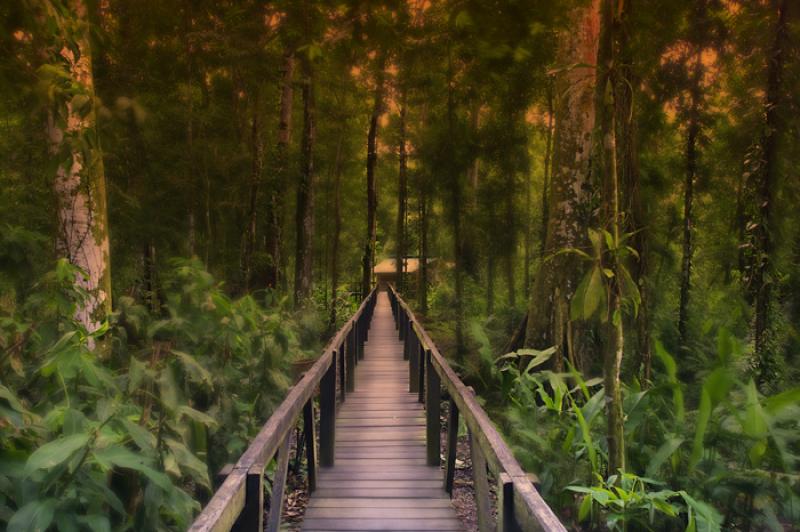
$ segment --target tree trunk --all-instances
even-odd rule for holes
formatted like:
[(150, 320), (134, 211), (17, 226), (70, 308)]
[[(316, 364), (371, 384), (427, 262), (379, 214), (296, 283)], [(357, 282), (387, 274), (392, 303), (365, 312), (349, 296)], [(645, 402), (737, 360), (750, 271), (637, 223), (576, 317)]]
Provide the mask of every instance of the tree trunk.
[(635, 55), (630, 42), (630, 34), (633, 30), (631, 24), (631, 2), (625, 2), (622, 10), (618, 36), (620, 59), (619, 76), (616, 82), (616, 113), (618, 157), (620, 165), (621, 198), (629, 222), (626, 230), (632, 233), (631, 242), (639, 257), (631, 260), (630, 271), (640, 293), (641, 300), (636, 318), (637, 335), (637, 346), (634, 357), (634, 370), (639, 376), (643, 386), (647, 386), (651, 378), (651, 341), (650, 334), (649, 297), (647, 279), (648, 271), (648, 234), (641, 195), (641, 177), (639, 169), (636, 120), (634, 118), (634, 88), (640, 85), (634, 74)]
[[(616, 72), (615, 44), (616, 10), (616, 0), (601, 0), (601, 25), (597, 61), (598, 76), (596, 89), (597, 135), (599, 161), (597, 167), (602, 173), (601, 177), (606, 226), (616, 242), (621, 240), (621, 216), (619, 204), (619, 180), (617, 170), (617, 158), (614, 92)], [(614, 272), (608, 291), (609, 316), (608, 321), (608, 333), (603, 358), (603, 378), (607, 423), (608, 475), (614, 475), (625, 469), (624, 426), (620, 377), (621, 364), (624, 350), (623, 301), (620, 281), (623, 267), (615, 253), (605, 253), (602, 265)]]
[[(466, 352), (464, 333), (465, 312), (464, 289), (464, 249), (461, 212), (463, 195), (461, 177), (451, 161), (449, 166), (447, 179), (451, 194), (449, 207), (453, 237), (454, 248), (455, 312), (455, 323), (456, 361), (462, 363)], [(453, 144), (455, 132), (455, 110), (452, 52), (448, 44), (447, 95), (447, 131), (448, 153), (456, 153)]]
[(276, 290), (282, 282), (281, 276), (283, 261), (282, 249), (283, 245), (282, 237), (285, 187), (287, 183), (287, 176), (289, 148), (291, 133), (293, 93), (293, 81), (295, 60), (292, 50), (287, 50), (284, 54), (281, 78), (278, 131), (267, 201), (267, 209), (266, 250), (269, 256), (269, 261), (265, 272), (264, 286)]
[(419, 259), (420, 261), (418, 283), (418, 301), (421, 314), (426, 315), (428, 311), (428, 240), (429, 210), (428, 206), (429, 200), (429, 189), (425, 180), (420, 188), (419, 205), (420, 232), (419, 239)]
[(487, 314), (491, 316), (494, 312), (495, 302), (495, 268), (496, 261), (494, 253), (490, 250), (488, 254), (487, 261), (486, 297), (487, 299)]
[(255, 249), (257, 235), (258, 203), (259, 190), (261, 185), (264, 159), (263, 154), (263, 143), (260, 124), (261, 119), (259, 102), (260, 95), (257, 87), (253, 95), (253, 114), (251, 128), (251, 173), (248, 202), (248, 212), (241, 257), (243, 289), (246, 293), (250, 291), (253, 271), (253, 257)]
[(695, 42), (695, 53), (690, 90), (690, 105), (687, 129), (686, 152), (686, 171), (684, 189), (683, 249), (680, 290), (680, 296), (678, 326), (680, 345), (685, 348), (687, 341), (688, 310), (690, 294), (693, 253), (693, 240), (694, 224), (693, 207), (694, 185), (696, 180), (698, 164), (697, 142), (700, 131), (699, 111), (700, 107), (702, 73), (703, 69), (700, 46)]
[(332, 248), (330, 260), (331, 292), (331, 300), (329, 324), (329, 331), (336, 331), (338, 286), (339, 280), (339, 260), (338, 260), (342, 222), (341, 211), (341, 187), (342, 157), (343, 137), (340, 136), (337, 143), (336, 158), (334, 170), (333, 199), (334, 203), (333, 216), (333, 225)]
[(547, 86), (547, 97), (548, 119), (546, 135), (546, 143), (544, 161), (544, 170), (542, 194), (541, 217), (540, 240), (540, 259), (544, 259), (546, 250), (547, 233), (549, 221), (549, 215), (550, 185), (552, 170), (552, 145), (554, 129), (554, 114), (553, 79), (549, 79)]
[(593, 132), (595, 123), (594, 92), (595, 69), (584, 65), (593, 65), (597, 58), (599, 0), (593, 0), (590, 4), (575, 9), (571, 14), (573, 31), (564, 32), (560, 37), (556, 63), (567, 65), (579, 65), (556, 74), (552, 93), (557, 96), (554, 111), (555, 120), (550, 185), (548, 193), (548, 222), (543, 255), (553, 257), (543, 262), (535, 277), (529, 304), (529, 317), (525, 342), (526, 347), (539, 348), (556, 347), (554, 367), (562, 368), (564, 356), (572, 357), (581, 366), (578, 353), (567, 353), (568, 346), (578, 343), (574, 338), (568, 341), (563, 331), (571, 331), (574, 335), (579, 327), (569, 326), (569, 302), (583, 274), (583, 266), (577, 258), (567, 254), (554, 255), (561, 249), (586, 247), (589, 220), (586, 214), (591, 193), (591, 186), (589, 182)]
[(87, 292), (87, 297), (76, 309), (75, 318), (90, 332), (96, 331), (111, 309), (111, 284), (105, 174), (96, 131), (95, 100), (87, 7), (83, 0), (69, 0), (67, 10), (76, 20), (76, 31), (71, 34), (71, 43), (59, 38), (45, 51), (51, 64), (57, 65), (71, 83), (70, 94), (59, 97), (48, 107), (46, 126), (50, 157), (59, 163), (55, 172), (54, 187), (58, 203), (57, 214), (58, 220), (57, 249), (69, 262), (82, 270), (75, 278), (75, 286)]
[(396, 249), (396, 276), (398, 289), (402, 291), (404, 288), (404, 260), (406, 253), (406, 230), (405, 226), (406, 220), (407, 198), (407, 160), (406, 137), (407, 89), (403, 88), (400, 100), (399, 141), (399, 171), (398, 194), (398, 209), (396, 231), (397, 246)]
[(304, 79), (302, 89), (303, 113), (304, 118), (301, 155), (301, 174), (297, 194), (296, 225), (295, 279), (294, 286), (294, 300), (295, 308), (299, 308), (311, 295), (313, 276), (314, 196), (314, 176), (313, 153), (315, 137), (315, 121), (314, 82), (312, 67), (309, 59), (304, 59)]
[(378, 201), (375, 169), (377, 162), (377, 145), (378, 123), (383, 110), (383, 98), (385, 73), (384, 71), (386, 58), (383, 53), (377, 63), (373, 107), (368, 134), (367, 145), (367, 162), (366, 166), (367, 188), (367, 232), (362, 263), (362, 296), (366, 296), (372, 288), (372, 272), (374, 265), (377, 234), (377, 205)]
[(765, 126), (761, 142), (763, 163), (757, 195), (758, 199), (757, 224), (755, 231), (755, 253), (756, 261), (752, 286), (755, 293), (753, 334), (754, 338), (757, 379), (760, 385), (774, 378), (775, 362), (772, 358), (777, 354), (771, 338), (771, 313), (773, 285), (775, 281), (773, 260), (774, 246), (774, 234), (778, 229), (775, 218), (775, 202), (777, 195), (779, 172), (778, 154), (780, 141), (785, 129), (785, 121), (781, 115), (783, 111), (782, 85), (785, 53), (788, 42), (788, 18), (789, 0), (778, 0), (774, 2), (777, 12), (777, 19), (774, 39), (767, 60), (767, 82), (765, 102)]

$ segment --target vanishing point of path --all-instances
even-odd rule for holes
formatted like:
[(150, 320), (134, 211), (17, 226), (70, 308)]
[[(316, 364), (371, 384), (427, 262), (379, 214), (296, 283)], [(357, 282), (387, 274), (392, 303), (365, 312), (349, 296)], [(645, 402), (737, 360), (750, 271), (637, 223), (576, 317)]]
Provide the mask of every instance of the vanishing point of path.
[(442, 484), (442, 474), (439, 468), (426, 465), (425, 430), (425, 414), (416, 394), (409, 393), (409, 375), (408, 362), (403, 360), (403, 344), (399, 341), (387, 294), (383, 291), (379, 293), (362, 359), (356, 369), (355, 392), (348, 395), (338, 414), (336, 424), (335, 467), (321, 468), (317, 488), (312, 495), (306, 510), (303, 531), (381, 530), (406, 531), (462, 530), (463, 526), (458, 519)]

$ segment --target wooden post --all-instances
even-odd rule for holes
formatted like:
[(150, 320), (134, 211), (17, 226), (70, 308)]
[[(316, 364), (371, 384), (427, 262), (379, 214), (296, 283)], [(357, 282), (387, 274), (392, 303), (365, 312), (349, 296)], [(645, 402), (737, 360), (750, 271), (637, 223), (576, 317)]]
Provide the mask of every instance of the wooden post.
[(321, 380), (320, 385), (320, 464), (326, 467), (330, 467), (334, 465), (335, 448), (335, 424), (336, 392), (335, 379), (336, 381), (335, 365), (331, 364)]
[(426, 350), (425, 354), (427, 375), (426, 384), (426, 427), (427, 461), (428, 465), (433, 466), (440, 466), (440, 408), (441, 392), (440, 387), (441, 385), (439, 376), (433, 368), (431, 350)]
[(306, 443), (306, 455), (309, 493), (313, 493), (316, 488), (318, 473), (315, 426), (315, 421), (314, 416), (315, 410), (313, 397), (307, 401), (304, 407), (303, 417), (304, 431)]
[(452, 496), (457, 448), (457, 442), (459, 423), (459, 412), (455, 401), (451, 398), (449, 401), (449, 408), (448, 425), (445, 473), (445, 491)]
[(417, 340), (417, 346), (416, 348), (418, 360), (418, 402), (424, 404), (425, 400), (425, 392), (426, 388), (425, 384), (426, 368), (427, 363), (426, 358), (426, 352), (418, 337)]
[(358, 339), (358, 359), (361, 360), (364, 358), (364, 351), (366, 339), (366, 333), (368, 325), (365, 319), (367, 315), (363, 314), (359, 318), (359, 322), (357, 331)]
[(350, 331), (347, 336), (346, 363), (345, 362), (346, 374), (346, 393), (352, 393), (355, 389), (355, 371), (356, 349), (355, 328), (353, 327)]
[(469, 437), (470, 451), (473, 473), (473, 482), (477, 509), (478, 525), (479, 532), (493, 532), (490, 495), (486, 459), (476, 439), (470, 430)]
[(401, 311), (401, 319), (399, 325), (399, 333), (398, 337), (400, 341), (405, 341), (408, 320), (408, 316), (406, 315), (405, 311)]
[(347, 393), (346, 388), (347, 384), (346, 377), (345, 350), (346, 340), (343, 340), (335, 354), (337, 355), (336, 362), (340, 381), (339, 385), (340, 389), (342, 402), (345, 402)]
[(514, 499), (513, 482), (511, 476), (504, 472), (500, 472), (498, 476), (497, 497), (497, 528), (498, 532), (518, 532), (514, 515)]
[(232, 530), (239, 531), (263, 530), (264, 503), (263, 494), (263, 476), (264, 464), (260, 463), (252, 466), (247, 473), (245, 483), (245, 504), (238, 518), (233, 526)]
[(413, 328), (413, 322), (409, 322), (409, 324), (406, 339), (406, 352), (409, 358), (409, 393), (418, 393), (420, 388), (419, 373), (419, 368), (420, 362), (418, 345), (417, 347), (418, 340)]
[[(281, 518), (289, 457), (289, 436), (292, 431), (288, 431), (277, 453), (277, 462), (272, 487), (269, 516), (267, 526), (267, 532), (278, 532), (280, 529)], [(259, 528), (255, 529), (259, 531), (263, 530), (263, 524), (259, 523)], [(260, 513), (263, 515), (263, 509)]]

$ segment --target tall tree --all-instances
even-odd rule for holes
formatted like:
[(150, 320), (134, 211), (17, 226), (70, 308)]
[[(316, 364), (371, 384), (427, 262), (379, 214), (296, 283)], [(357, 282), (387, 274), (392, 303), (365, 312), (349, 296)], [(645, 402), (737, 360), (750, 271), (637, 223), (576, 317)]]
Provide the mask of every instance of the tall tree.
[(293, 83), (295, 64), (295, 56), (291, 48), (287, 47), (283, 55), (280, 77), (280, 89), (279, 112), (277, 140), (274, 149), (267, 201), (267, 207), (266, 250), (269, 256), (269, 262), (266, 269), (264, 284), (267, 288), (277, 289), (281, 281), (280, 277), (283, 260), (282, 252), (283, 244), (282, 236), (285, 186), (287, 182), (287, 174), (292, 121), (293, 93)]
[(602, 0), (600, 7), (600, 30), (597, 60), (597, 79), (595, 95), (595, 102), (597, 121), (595, 147), (598, 156), (597, 167), (601, 173), (604, 224), (614, 243), (614, 249), (607, 249), (603, 255), (602, 266), (613, 273), (607, 291), (608, 305), (607, 316), (608, 330), (603, 356), (603, 377), (607, 427), (608, 467), (609, 476), (625, 469), (624, 420), (621, 390), (620, 371), (624, 352), (623, 297), (622, 284), (625, 275), (619, 254), (619, 247), (622, 241), (620, 201), (620, 185), (617, 165), (615, 88), (617, 72), (616, 36), (618, 5), (619, 0)]
[(367, 187), (367, 231), (362, 262), (362, 294), (366, 295), (371, 289), (377, 237), (377, 216), (378, 202), (376, 176), (379, 119), (383, 113), (384, 101), (384, 93), (385, 71), (387, 57), (385, 51), (381, 50), (375, 63), (375, 67), (372, 111), (367, 140), (366, 179)]
[(678, 329), (681, 346), (685, 346), (687, 341), (687, 329), (692, 267), (694, 251), (693, 237), (694, 229), (694, 192), (698, 171), (698, 144), (701, 133), (701, 109), (703, 102), (702, 82), (705, 70), (702, 58), (703, 48), (703, 35), (706, 28), (704, 22), (707, 9), (704, 0), (697, 0), (693, 5), (690, 16), (691, 35), (689, 39), (690, 57), (686, 58), (688, 73), (688, 101), (685, 112), (686, 119), (685, 169), (684, 192), (683, 235)]
[(64, 3), (66, 17), (48, 2), (41, 6), (44, 11), (41, 15), (43, 26), (59, 28), (41, 52), (48, 64), (59, 75), (50, 80), (53, 85), (47, 107), (46, 131), (50, 157), (55, 164), (54, 188), (58, 203), (57, 214), (58, 220), (57, 251), (82, 271), (76, 275), (75, 285), (86, 292), (86, 300), (76, 309), (76, 318), (92, 333), (111, 310), (111, 284), (105, 174), (96, 126), (96, 110), (89, 23), (87, 5), (83, 0), (69, 0)]
[(406, 252), (406, 222), (407, 200), (407, 150), (406, 127), (407, 105), (407, 88), (405, 84), (401, 89), (399, 117), (399, 145), (398, 149), (399, 155), (398, 188), (398, 208), (396, 228), (396, 237), (397, 243), (395, 257), (397, 283), (400, 290), (404, 289), (404, 263)]
[(301, 306), (311, 295), (313, 280), (314, 194), (314, 186), (315, 178), (313, 153), (314, 149), (315, 133), (314, 74), (310, 55), (303, 58), (303, 76), (302, 91), (303, 113), (303, 129), (302, 138), (300, 179), (297, 190), (296, 223), (296, 239), (294, 297), (295, 308)]
[(576, 257), (557, 253), (564, 248), (585, 248), (589, 221), (590, 171), (592, 139), (595, 123), (594, 93), (595, 69), (584, 65), (593, 65), (597, 58), (599, 0), (594, 0), (588, 4), (579, 6), (571, 10), (569, 28), (560, 34), (556, 59), (558, 69), (553, 83), (553, 92), (556, 98), (554, 110), (555, 122), (549, 193), (548, 224), (544, 249), (548, 260), (544, 260), (536, 275), (530, 299), (525, 345), (534, 348), (556, 347), (555, 366), (562, 369), (564, 357), (568, 357), (574, 365), (581, 367), (576, 350), (567, 348), (576, 344), (569, 317), (569, 303), (581, 277), (581, 265)]
[(775, 347), (772, 343), (771, 333), (775, 277), (775, 239), (778, 228), (775, 203), (778, 197), (780, 163), (778, 158), (781, 140), (785, 132), (783, 81), (788, 42), (788, 14), (790, 7), (790, 0), (774, 0), (770, 5), (775, 16), (774, 38), (768, 50), (767, 65), (767, 77), (764, 105), (765, 121), (760, 143), (761, 153), (761, 165), (756, 189), (757, 207), (753, 228), (754, 252), (753, 276), (751, 280), (751, 291), (755, 294), (754, 305), (753, 333), (755, 349), (755, 361), (758, 378), (762, 384), (770, 379), (774, 370)]

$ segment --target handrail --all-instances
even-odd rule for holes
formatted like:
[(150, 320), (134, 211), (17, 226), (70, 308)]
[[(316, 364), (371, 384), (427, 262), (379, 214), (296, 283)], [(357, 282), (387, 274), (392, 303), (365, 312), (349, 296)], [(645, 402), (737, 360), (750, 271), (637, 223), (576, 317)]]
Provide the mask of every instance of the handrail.
[(447, 491), (452, 493), (459, 412), (463, 416), (470, 433), (470, 441), (477, 502), (480, 531), (493, 529), (489, 507), (489, 492), (486, 467), (494, 474), (498, 481), (497, 530), (512, 530), (561, 532), (566, 530), (553, 511), (545, 502), (477, 400), (472, 389), (466, 386), (439, 351), (408, 305), (390, 284), (389, 294), (399, 333), (399, 338), (405, 342), (404, 356), (409, 359), (410, 392), (419, 392), (420, 402), (425, 396), (427, 425), (428, 465), (440, 465), (440, 416), (441, 384), (448, 391), (450, 403), (444, 485)]
[[(317, 461), (315, 440), (314, 397), (316, 390), (320, 387), (320, 449), (319, 464), (332, 467), (334, 461), (335, 419), (337, 380), (341, 378), (340, 395), (342, 401), (354, 386), (355, 366), (363, 355), (363, 344), (367, 340), (368, 328), (376, 300), (377, 288), (373, 288), (354, 314), (326, 345), (320, 357), (289, 392), (284, 400), (261, 428), (258, 434), (227, 475), (224, 481), (189, 529), (193, 532), (227, 531), (232, 529), (263, 530), (263, 474), (265, 465), (276, 455), (278, 464), (273, 484), (271, 508), (281, 508), (288, 460), (288, 435), (302, 413), (307, 437), (306, 453), (309, 473), (309, 489), (314, 490), (317, 473)], [(280, 523), (280, 509), (277, 516), (270, 515), (268, 530), (278, 530)]]

